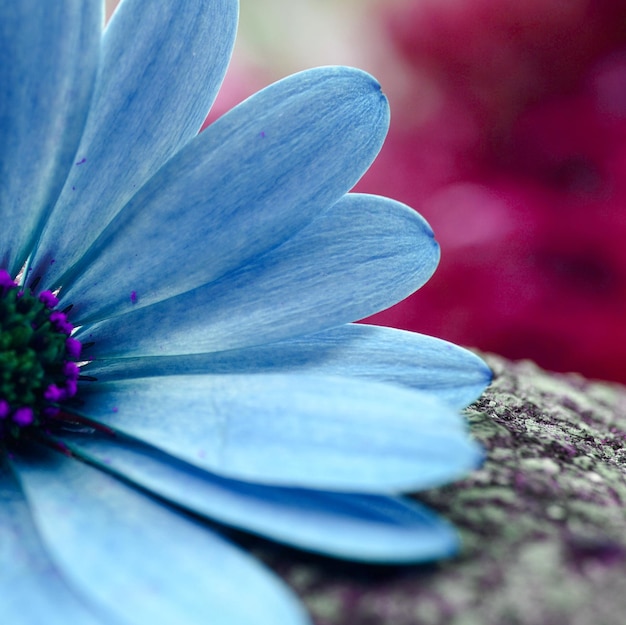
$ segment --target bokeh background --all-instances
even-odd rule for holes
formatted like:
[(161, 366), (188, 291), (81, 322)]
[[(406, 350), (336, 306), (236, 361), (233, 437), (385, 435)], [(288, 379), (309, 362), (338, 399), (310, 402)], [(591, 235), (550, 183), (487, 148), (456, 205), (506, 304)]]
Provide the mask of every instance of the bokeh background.
[(350, 64), (368, 70), (378, 78), (391, 103), (392, 121), (389, 137), (378, 159), (356, 190), (387, 195), (411, 205), (429, 220), (442, 247), (442, 262), (434, 278), (415, 295), (369, 321), (419, 331), (513, 358), (531, 358), (547, 369), (579, 372), (587, 376), (626, 382), (626, 2), (620, 0), (266, 0), (241, 0), (240, 30), (233, 63), (209, 121), (263, 86), (295, 71), (322, 64)]

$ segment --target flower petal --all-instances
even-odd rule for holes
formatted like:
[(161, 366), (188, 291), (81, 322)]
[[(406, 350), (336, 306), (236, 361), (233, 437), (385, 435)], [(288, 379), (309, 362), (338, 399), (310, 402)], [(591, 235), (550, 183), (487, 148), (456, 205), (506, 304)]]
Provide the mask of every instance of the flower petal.
[(368, 562), (403, 563), (431, 560), (451, 556), (458, 548), (458, 538), (454, 528), (423, 506), (407, 499), (371, 495), (342, 494), (300, 489), (272, 487), (226, 479), (194, 467), (144, 445), (117, 437), (113, 439), (99, 435), (64, 434), (61, 439), (72, 451), (189, 510), (227, 524), (297, 547), (333, 556)]
[(364, 378), (403, 385), (433, 394), (450, 405), (460, 409), (477, 399), (491, 381), (492, 372), (480, 358), (467, 350), (443, 340), (411, 332), (362, 324), (347, 324), (326, 331), (282, 342), (230, 351), (168, 357), (147, 357), (93, 361), (83, 370), (101, 381), (181, 374), (228, 373), (300, 373)]
[[(163, 625), (177, 623), (205, 625), (209, 622), (247, 625), (251, 623), (301, 625), (308, 621), (297, 601), (282, 584), (250, 557), (204, 526), (86, 464), (42, 448), (30, 456), (19, 453), (13, 461), (31, 508), (34, 520), (50, 554), (68, 580), (95, 603), (128, 625)], [(240, 599), (245, 588), (245, 602)]]
[[(181, 151), (134, 197), (75, 268), (60, 279), (64, 286), (60, 300), (75, 303), (74, 314), (80, 324), (161, 301), (212, 281), (282, 243), (352, 188), (380, 150), (388, 125), (388, 104), (375, 80), (367, 74), (347, 67), (313, 69), (290, 77), (263, 90), (221, 118)], [(139, 297), (130, 299), (133, 290)]]
[(71, 172), (45, 231), (34, 261), (34, 274), (47, 276), (45, 283), (50, 286), (58, 281), (59, 275), (81, 256), (109, 222), (141, 186), (198, 131), (222, 81), (230, 57), (236, 30), (238, 3), (234, 0), (193, 0), (160, 2), (158, 9), (143, 0), (126, 0), (119, 7), (106, 30), (103, 42), (103, 58), (89, 118)]
[(417, 213), (405, 206), (385, 198), (350, 193), (283, 245), (214, 283), (157, 304), (83, 328), (76, 336), (81, 340), (97, 342), (89, 356), (97, 357), (155, 355), (168, 355), (217, 351), (267, 343), (318, 331), (370, 315), (402, 299), (421, 286), (432, 274), (438, 262), (439, 250), (428, 225)]
[(230, 478), (268, 484), (350, 492), (389, 493), (428, 488), (457, 478), (475, 467), (482, 457), (481, 450), (469, 439), (462, 416), (432, 396), (395, 386), (344, 378), (261, 374), (257, 375), (178, 376), (103, 383), (90, 383), (81, 394), (84, 403), (79, 412), (103, 425), (160, 449), (187, 462)]
[(98, 0), (56, 0), (52, 3), (36, 0), (0, 3), (0, 136), (0, 266), (15, 275), (21, 268), (39, 231), (41, 219), (56, 200), (75, 153), (87, 114), (97, 67), (102, 19), (102, 2)]
[(27, 503), (20, 487), (0, 454), (0, 586), (2, 590), (2, 618), (4, 623), (30, 625), (99, 625), (110, 624), (111, 620), (100, 620), (92, 606), (87, 608), (83, 598), (78, 596), (66, 583), (47, 554), (34, 526)]

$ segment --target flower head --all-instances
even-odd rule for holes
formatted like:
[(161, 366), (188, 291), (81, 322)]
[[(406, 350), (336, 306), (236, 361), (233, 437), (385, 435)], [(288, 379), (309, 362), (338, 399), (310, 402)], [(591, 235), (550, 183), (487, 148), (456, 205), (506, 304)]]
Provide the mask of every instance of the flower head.
[(69, 623), (305, 623), (307, 617), (287, 589), (201, 517), (327, 555), (379, 562), (409, 562), (445, 557), (457, 548), (455, 531), (433, 513), (397, 494), (444, 483), (475, 467), (482, 453), (469, 439), (459, 409), (475, 398), (489, 381), (489, 371), (477, 357), (450, 344), (427, 337), (350, 323), (402, 299), (429, 279), (438, 261), (438, 249), (427, 223), (410, 209), (386, 198), (347, 193), (377, 154), (388, 126), (387, 103), (377, 83), (366, 73), (337, 66), (294, 75), (255, 95), (196, 135), (225, 73), (238, 17), (236, 0), (163, 2), (157, 11), (141, 0), (124, 2), (101, 38), (101, 2), (94, 0), (25, 1), (0, 5), (3, 145), (0, 161), (0, 335), (2, 370), (0, 393), (0, 580), (5, 618), (22, 622)]

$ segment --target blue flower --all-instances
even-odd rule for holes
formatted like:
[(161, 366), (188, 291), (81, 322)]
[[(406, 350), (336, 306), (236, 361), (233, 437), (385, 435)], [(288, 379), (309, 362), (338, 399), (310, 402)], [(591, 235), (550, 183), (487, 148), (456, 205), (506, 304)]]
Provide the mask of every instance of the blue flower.
[(219, 523), (318, 553), (371, 562), (413, 562), (449, 556), (458, 547), (455, 530), (429, 510), (399, 494), (453, 481), (479, 463), (481, 451), (469, 438), (459, 410), (479, 395), (491, 376), (481, 359), (448, 343), (416, 334), (350, 323), (397, 302), (425, 283), (436, 267), (439, 252), (428, 224), (412, 210), (389, 199), (348, 193), (378, 152), (388, 125), (388, 107), (378, 84), (366, 73), (343, 67), (322, 68), (291, 76), (257, 94), (196, 135), (224, 75), (233, 44), (238, 9), (236, 0), (192, 0), (154, 4), (138, 0), (124, 2), (101, 38), (102, 8), (99, 0), (0, 2), (0, 153), (0, 582), (3, 622), (27, 624), (301, 624), (308, 618), (289, 590), (245, 552), (218, 534)]

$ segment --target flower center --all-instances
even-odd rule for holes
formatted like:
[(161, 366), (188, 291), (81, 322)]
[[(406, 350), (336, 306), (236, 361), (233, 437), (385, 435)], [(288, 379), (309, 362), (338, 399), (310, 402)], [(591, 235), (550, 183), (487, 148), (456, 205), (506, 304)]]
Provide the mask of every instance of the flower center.
[(78, 360), (81, 350), (81, 343), (70, 336), (73, 329), (67, 318), (66, 311), (56, 311), (58, 300), (51, 291), (43, 291), (37, 294), (31, 291), (21, 290), (6, 270), (0, 269), (0, 438), (10, 435), (17, 437), (24, 428), (39, 425), (47, 419), (58, 416), (62, 402), (76, 395), (79, 373)]

